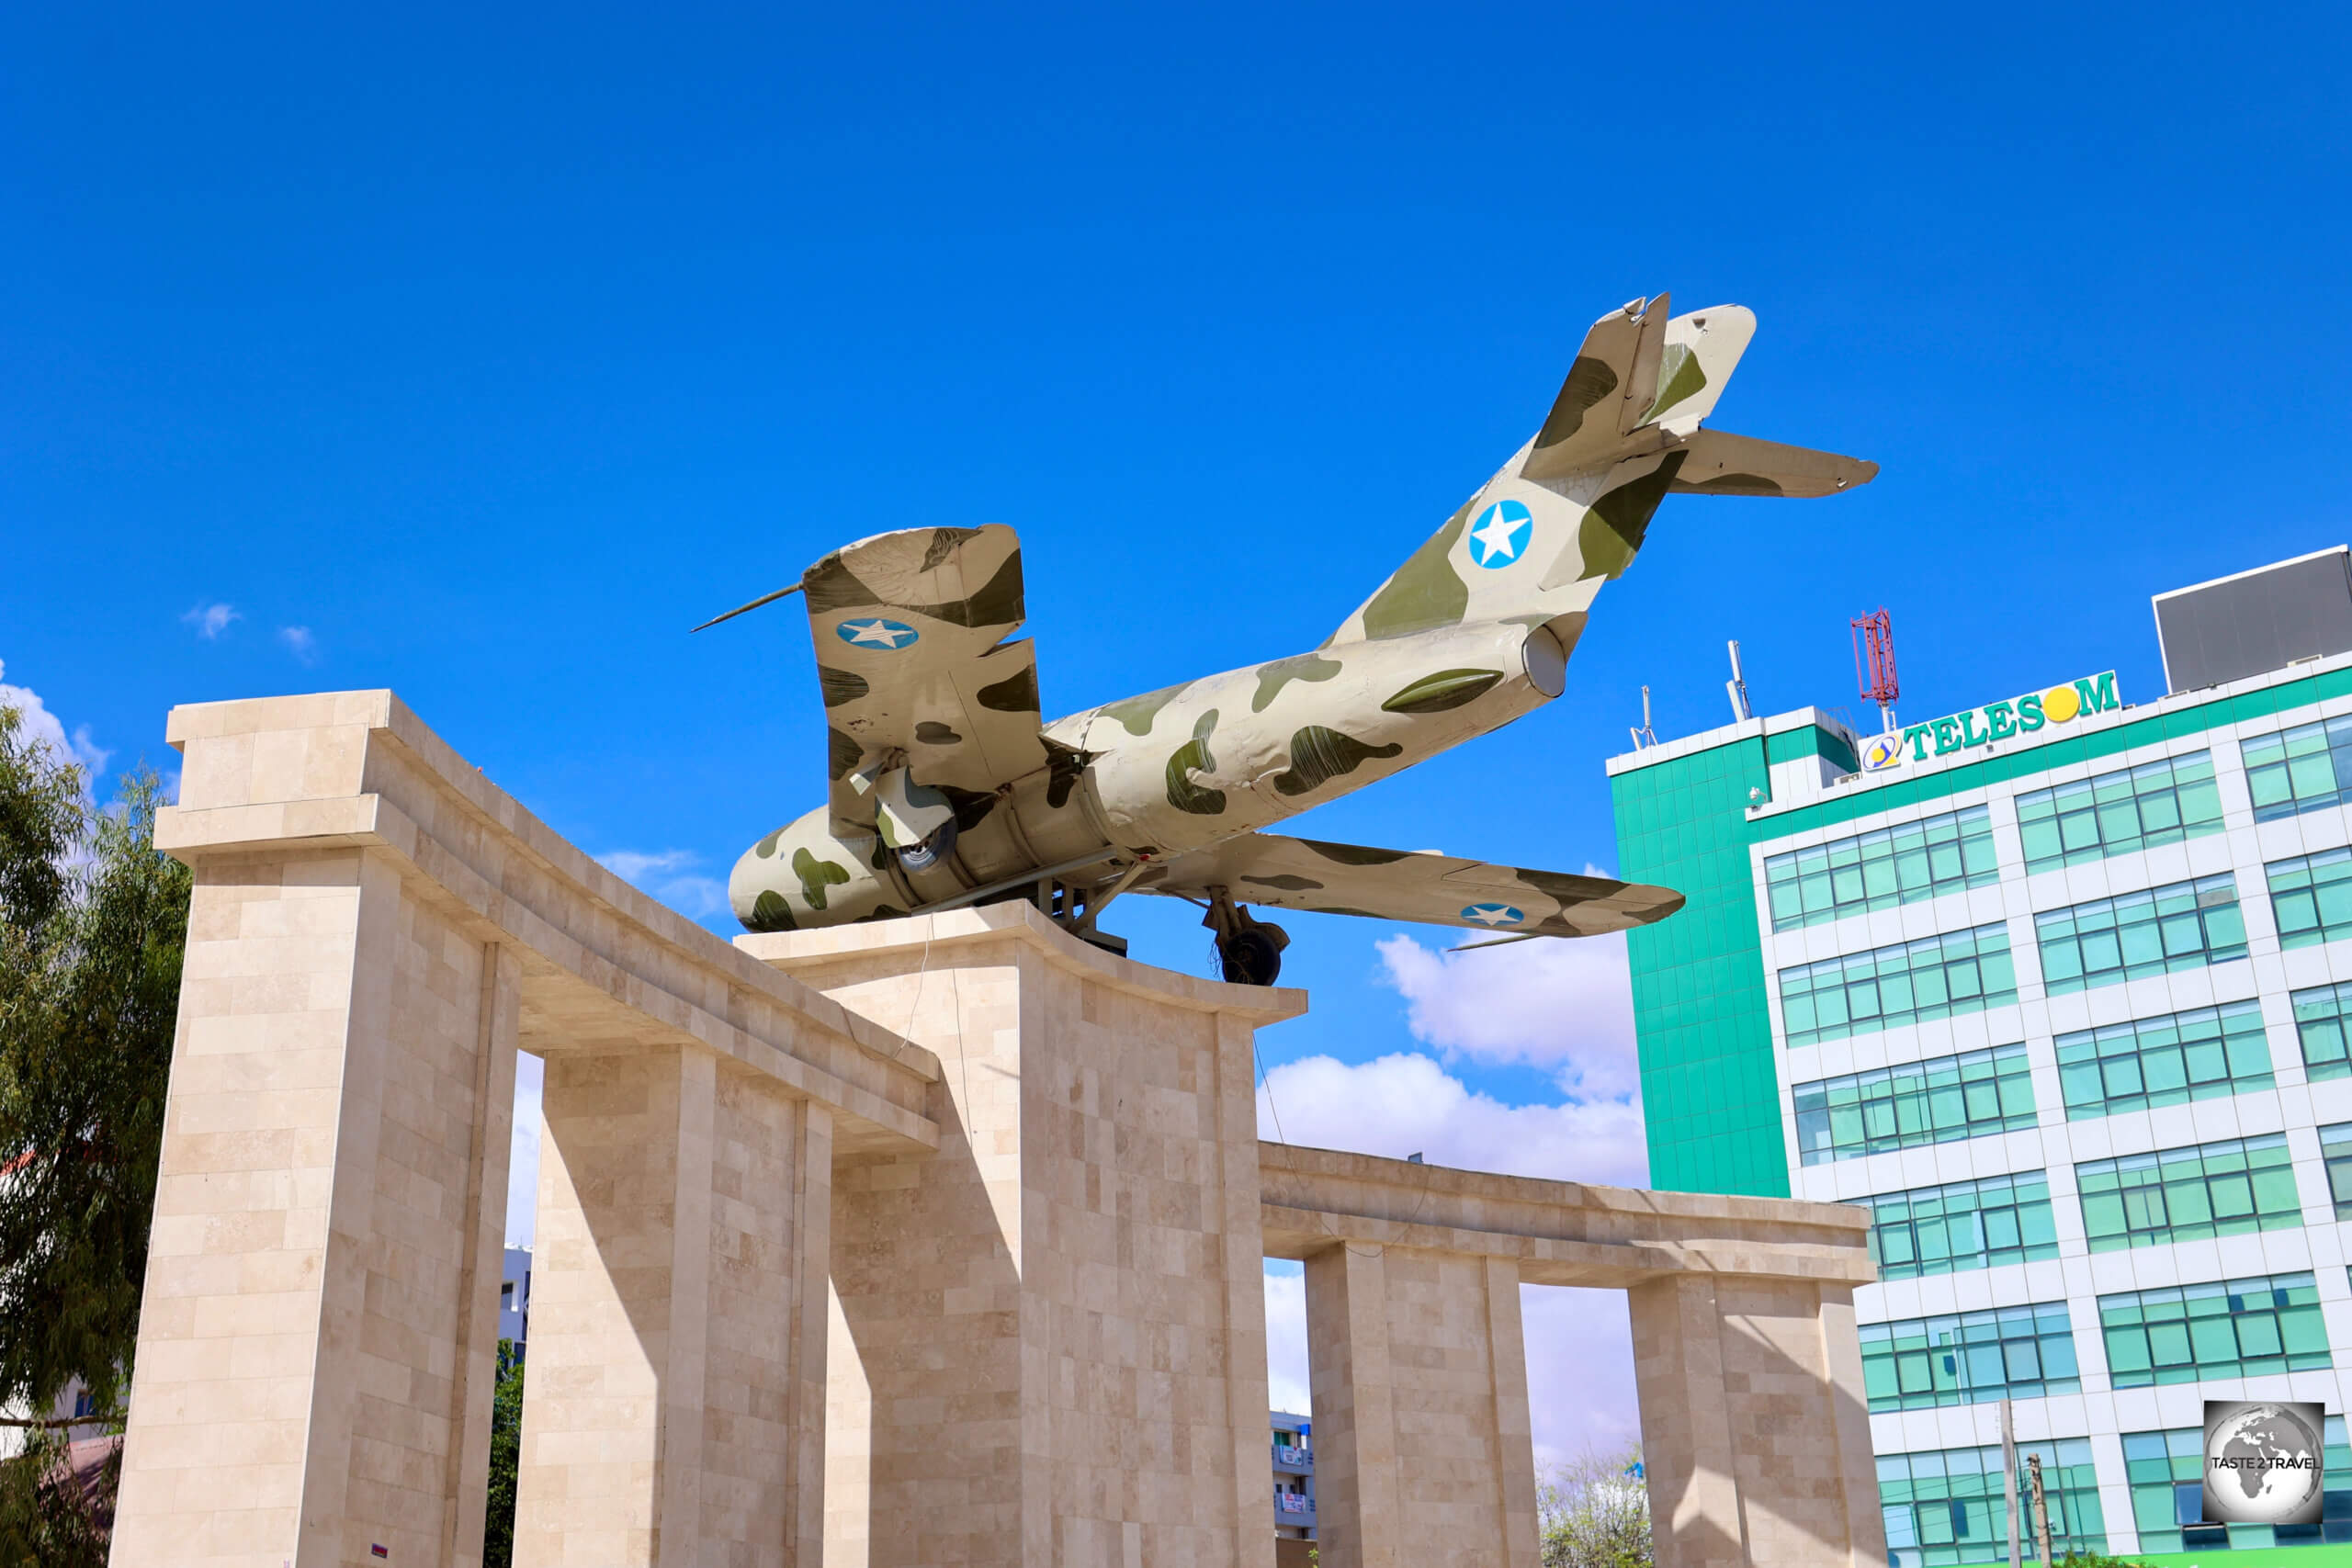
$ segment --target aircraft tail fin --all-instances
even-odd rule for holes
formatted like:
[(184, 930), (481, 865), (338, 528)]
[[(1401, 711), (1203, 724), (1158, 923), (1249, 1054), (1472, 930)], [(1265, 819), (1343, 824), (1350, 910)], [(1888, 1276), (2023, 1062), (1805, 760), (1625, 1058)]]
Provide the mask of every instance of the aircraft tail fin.
[(1665, 294), (1632, 301), (1592, 324), (1538, 434), (1334, 633), (1329, 643), (1383, 639), (1473, 622), (1551, 623), (1555, 637), (1570, 648), (1600, 583), (1621, 575), (1638, 551), (1655, 509), (1668, 492), (1800, 497), (1828, 495), (1869, 482), (1878, 470), (1866, 461), (1702, 429), (1754, 335), (1755, 314), (1742, 306), (1720, 304), (1675, 317)]
[(1689, 434), (1711, 412), (1754, 334), (1755, 315), (1744, 307), (1722, 304), (1672, 318), (1668, 295), (1635, 300), (1593, 323), (1553, 407), (1521, 466), (1523, 477), (1539, 481), (1561, 479), (1607, 464), (1647, 444), (1639, 438), (1656, 427), (1666, 434)]

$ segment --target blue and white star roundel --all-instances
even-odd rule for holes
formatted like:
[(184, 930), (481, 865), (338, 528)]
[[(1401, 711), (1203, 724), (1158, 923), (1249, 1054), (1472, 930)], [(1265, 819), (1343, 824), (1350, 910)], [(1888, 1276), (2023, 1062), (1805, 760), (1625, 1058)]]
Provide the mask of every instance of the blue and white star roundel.
[(1530, 542), (1532, 525), (1532, 512), (1523, 502), (1507, 499), (1494, 502), (1481, 512), (1468, 532), (1469, 551), (1473, 563), (1484, 569), (1496, 570), (1516, 563)]
[(876, 618), (845, 620), (837, 626), (836, 632), (841, 640), (854, 647), (864, 647), (894, 651), (918, 641), (920, 634), (912, 627), (895, 619)]
[(1467, 921), (1490, 928), (1510, 927), (1522, 923), (1525, 918), (1521, 909), (1502, 903), (1481, 903), (1465, 907), (1460, 912), (1460, 918)]

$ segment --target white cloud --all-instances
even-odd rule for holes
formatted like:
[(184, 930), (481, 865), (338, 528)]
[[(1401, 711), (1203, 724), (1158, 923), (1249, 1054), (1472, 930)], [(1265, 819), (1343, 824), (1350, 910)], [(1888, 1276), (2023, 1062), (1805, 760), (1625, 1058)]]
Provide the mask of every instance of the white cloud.
[[(95, 744), (88, 726), (76, 726), (69, 735), (62, 721), (47, 709), (40, 696), (29, 688), (7, 684), (0, 680), (0, 704), (20, 711), (20, 733), (51, 750), (59, 757), (75, 762), (85, 771), (85, 785), (104, 773), (112, 752)], [(0, 675), (5, 675), (5, 663), (0, 663)]]
[(642, 880), (650, 874), (673, 872), (696, 863), (699, 858), (691, 852), (681, 850), (670, 850), (658, 852), (616, 851), (595, 857), (599, 863), (626, 880), (642, 886)]
[(1518, 1175), (1637, 1187), (1646, 1180), (1645, 1138), (1638, 1101), (1615, 1100), (1512, 1105), (1473, 1091), (1428, 1055), (1399, 1053), (1354, 1066), (1321, 1055), (1287, 1063), (1271, 1071), (1258, 1094), (1261, 1135), (1295, 1144), (1398, 1157), (1420, 1152), (1429, 1163)]
[(1269, 1395), (1271, 1408), (1295, 1414), (1311, 1413), (1311, 1401), (1303, 1269), (1297, 1262), (1268, 1259), (1265, 1265), (1264, 1288), (1269, 1354)]
[(504, 1245), (511, 1247), (532, 1247), (535, 1238), (537, 1187), (542, 1141), (544, 1061), (534, 1054), (518, 1054), (509, 1173)]
[(314, 635), (308, 626), (289, 626), (279, 628), (277, 636), (292, 655), (305, 666), (317, 663), (317, 648)]
[(1576, 940), (1543, 940), (1455, 953), (1428, 947), (1403, 934), (1378, 943), (1387, 982), (1406, 997), (1413, 1036), (1445, 1052), (1495, 1064), (1522, 1063), (1554, 1072), (1566, 1093), (1580, 1099), (1623, 1099), (1638, 1095), (1639, 1079), (1624, 936), (1616, 933)]
[(673, 849), (652, 852), (621, 850), (596, 856), (598, 863), (634, 886), (691, 918), (704, 919), (729, 908), (724, 883), (709, 876), (689, 874), (689, 869), (699, 864), (702, 857), (689, 850)]
[(225, 602), (201, 603), (183, 615), (182, 620), (195, 628), (199, 636), (208, 640), (217, 639), (233, 621), (244, 618), (233, 606)]
[(1640, 1436), (1628, 1299), (1623, 1291), (1521, 1286), (1521, 1314), (1536, 1462), (1539, 1472), (1591, 1448), (1606, 1451)]

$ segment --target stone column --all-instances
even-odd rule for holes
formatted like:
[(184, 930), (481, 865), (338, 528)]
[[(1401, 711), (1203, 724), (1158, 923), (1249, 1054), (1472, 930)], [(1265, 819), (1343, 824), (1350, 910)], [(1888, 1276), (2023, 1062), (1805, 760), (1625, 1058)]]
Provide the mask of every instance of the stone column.
[(738, 945), (938, 1055), (936, 1156), (842, 1158), (835, 1174), (831, 1272), (837, 1296), (830, 1412), (827, 1568), (910, 1568), (915, 1564), (1125, 1568), (1159, 1563), (1271, 1568), (1274, 1551), (1251, 1030), (1295, 1009), (1298, 998), (1155, 971), (1081, 945), (1020, 904), (872, 925), (742, 938)]
[(564, 1269), (541, 1269), (526, 1434), (541, 1461), (523, 1475), (526, 1554), (572, 1551), (571, 1562), (815, 1562), (821, 1548), (825, 1271), (834, 1150), (930, 1151), (939, 1134), (924, 1115), (938, 1063), (631, 890), (492, 786), (385, 691), (190, 705), (174, 710), (166, 738), (185, 753), (180, 803), (158, 812), (156, 845), (193, 867), (195, 891), (113, 1553), (116, 1563), (331, 1567), (377, 1562), (470, 1568), (481, 1556), (514, 1054), (551, 1052), (548, 1229), (571, 1248)]
[(1400, 1555), (1395, 1391), (1388, 1352), (1385, 1248), (1340, 1244), (1312, 1254), (1304, 1267), (1314, 1427), (1318, 1558), (1330, 1568), (1404, 1568), (1408, 1561)]
[(551, 1051), (546, 1060), (542, 1164), (514, 1561), (519, 1568), (649, 1567), (721, 1562), (769, 1568), (815, 1568), (822, 1522), (821, 1459), (825, 1324), (821, 1265), (830, 1203), (831, 1129), (829, 1112), (705, 1050), (653, 1045), (627, 1052)]
[[(484, 1521), (478, 1473), (486, 1471), (519, 978), (513, 952), (467, 934), (447, 910), (413, 894), (387, 856), (353, 847), (273, 854), (197, 855), (189, 933), (112, 1561), (119, 1564), (288, 1562), (310, 1568), (367, 1561), (379, 1545), (398, 1562), (479, 1562)], [(307, 755), (297, 746), (256, 761), (252, 746), (232, 755), (191, 754), (187, 793), (301, 775)]]
[(1656, 1522), (1657, 1568), (1725, 1568), (1796, 1563), (1877, 1568), (1886, 1558), (1849, 1288), (1787, 1280), (1688, 1273), (1643, 1283), (1629, 1291), (1647, 1482)]
[(1332, 1568), (1534, 1567), (1538, 1551), (1530, 1414), (1516, 1266), (1506, 1258), (1340, 1242), (1313, 1253), (1305, 1260), (1309, 1351), (1315, 1405), (1318, 1536), (1321, 1561)]

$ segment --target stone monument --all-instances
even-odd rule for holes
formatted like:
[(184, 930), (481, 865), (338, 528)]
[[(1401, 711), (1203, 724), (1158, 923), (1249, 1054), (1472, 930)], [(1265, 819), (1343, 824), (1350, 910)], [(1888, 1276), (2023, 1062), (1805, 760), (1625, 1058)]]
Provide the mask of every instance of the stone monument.
[(1878, 1568), (1884, 1556), (1850, 1293), (1872, 1277), (1860, 1211), (1792, 1201), (1639, 1191), (1496, 1176), (1260, 1142), (1254, 1118), (1253, 1030), (1305, 1010), (1302, 993), (1193, 979), (1108, 955), (1017, 902), (727, 943), (634, 891), (521, 809), (384, 691), (182, 706), (170, 718), (184, 784), (156, 839), (195, 870), (195, 898), (112, 1560), (118, 1564), (475, 1565), (481, 1558), (514, 1054), (545, 1057), (545, 1133), (514, 1559), (518, 1565), (1272, 1567), (1262, 1257), (1304, 1259), (1318, 1453), (1320, 1560), (1331, 1568), (1536, 1563), (1531, 1425), (1517, 1288), (1525, 1281), (1626, 1289), (1660, 1568)]

